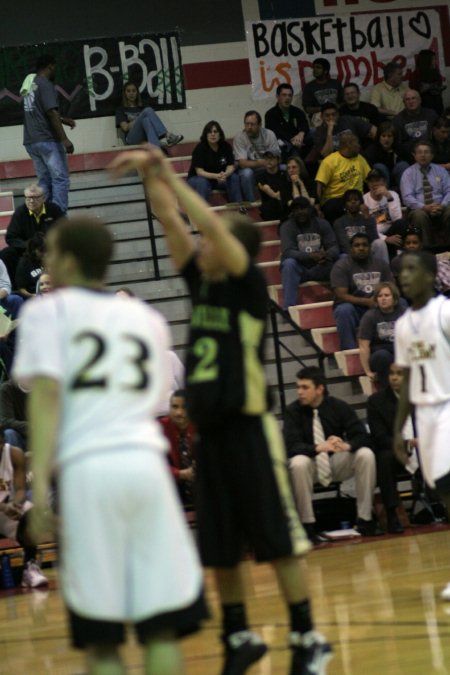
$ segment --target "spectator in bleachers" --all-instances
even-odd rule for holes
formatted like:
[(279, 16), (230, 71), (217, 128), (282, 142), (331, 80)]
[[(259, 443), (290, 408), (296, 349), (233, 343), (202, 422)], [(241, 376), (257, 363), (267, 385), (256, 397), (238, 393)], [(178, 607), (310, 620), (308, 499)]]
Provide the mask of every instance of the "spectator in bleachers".
[(366, 179), (369, 188), (368, 192), (364, 194), (363, 198), (369, 214), (375, 221), (379, 238), (385, 242), (387, 249), (390, 258), (394, 257), (397, 253), (402, 243), (402, 238), (407, 227), (406, 222), (403, 217), (402, 209), (399, 195), (394, 191), (387, 188), (384, 174), (374, 169), (368, 175)]
[(392, 121), (386, 121), (381, 123), (377, 130), (377, 134), (375, 139), (362, 153), (372, 168), (381, 172), (384, 176), (388, 187), (393, 184), (399, 186), (402, 173), (409, 166), (409, 162), (399, 160), (395, 149), (396, 143), (395, 129)]
[(367, 211), (362, 208), (364, 203), (362, 193), (356, 189), (346, 190), (344, 196), (345, 214), (333, 222), (333, 228), (338, 242), (339, 248), (341, 254), (350, 254), (351, 248), (350, 242), (353, 236), (358, 233), (364, 233), (368, 235), (372, 254), (381, 258), (388, 262), (389, 259), (386, 245), (383, 240), (379, 238), (376, 226), (375, 220), (368, 215)]
[(288, 188), (287, 201), (286, 205), (289, 209), (294, 198), (301, 197), (306, 197), (313, 204), (315, 200), (306, 184), (309, 183), (309, 175), (303, 162), (300, 157), (293, 156), (288, 159), (286, 171), (287, 176)]
[(324, 374), (318, 367), (308, 367), (297, 372), (297, 399), (286, 408), (283, 429), (296, 504), (302, 524), (313, 543), (319, 541), (315, 526), (316, 518), (313, 510), (312, 497), (314, 484), (320, 483), (325, 486), (332, 481), (343, 481), (355, 476), (357, 512), (357, 528), (364, 537), (376, 534), (376, 527), (372, 517), (373, 496), (376, 482), (375, 456), (369, 446), (369, 439), (363, 424), (358, 418), (354, 410), (345, 402), (328, 394)]
[(432, 127), (438, 116), (434, 110), (422, 106), (420, 94), (412, 89), (407, 89), (403, 96), (404, 104), (405, 108), (393, 118), (393, 122), (396, 133), (396, 148), (399, 159), (406, 161), (410, 164), (414, 162), (413, 155), (415, 145), (420, 141), (432, 141)]
[[(24, 566), (21, 587), (34, 588), (48, 584), (48, 580), (42, 573), (36, 558), (36, 545), (31, 541), (27, 532), (28, 514), (33, 505), (26, 497), (26, 462), (24, 452), (20, 449), (11, 445), (4, 439), (3, 430), (0, 430), (0, 535), (17, 541), (24, 547)], [(43, 541), (51, 541), (51, 535), (44, 537)]]
[(321, 156), (325, 157), (339, 149), (341, 135), (348, 132), (352, 133), (357, 136), (360, 143), (365, 139), (371, 138), (375, 138), (377, 128), (364, 119), (357, 116), (344, 116), (339, 113), (337, 106), (333, 103), (325, 103), (322, 107), (322, 123), (314, 131), (312, 136), (314, 148), (318, 151)]
[(408, 207), (409, 211), (407, 218), (410, 224), (421, 229), (425, 247), (433, 245), (450, 245), (450, 177), (448, 172), (440, 166), (433, 163), (433, 149), (431, 143), (422, 141), (416, 145), (414, 153), (415, 163), (403, 173), (401, 181), (401, 194), (404, 205)]
[(298, 304), (297, 298), (299, 284), (309, 281), (328, 281), (333, 262), (338, 258), (338, 248), (336, 239), (332, 229), (328, 222), (318, 217), (314, 208), (306, 197), (300, 197), (293, 200), (291, 207), (291, 217), (281, 225), (280, 235), (281, 241), (281, 271), (283, 290), (283, 306), (286, 310), (290, 306)]
[[(403, 240), (403, 248), (401, 254), (396, 256), (391, 262), (391, 269), (398, 286), (401, 291), (401, 286), (399, 282), (399, 278), (402, 260), (404, 254), (410, 251), (417, 251), (423, 249), (423, 240), (421, 230), (417, 228), (408, 228), (405, 233)], [(437, 292), (450, 296), (450, 262), (448, 258), (448, 253), (443, 252), (437, 256), (437, 271), (435, 279), (435, 288)]]
[(36, 288), (36, 295), (42, 295), (51, 292), (53, 288), (51, 277), (48, 271), (44, 270), (41, 274), (38, 280)]
[(261, 115), (255, 110), (247, 111), (244, 117), (244, 130), (240, 132), (234, 137), (233, 146), (234, 157), (238, 163), (241, 189), (244, 200), (252, 202), (256, 200), (256, 186), (259, 176), (265, 169), (264, 153), (269, 151), (278, 156), (281, 154), (277, 139), (273, 131), (263, 128)]
[[(405, 473), (405, 467), (397, 460), (393, 451), (393, 432), (400, 391), (403, 379), (403, 369), (393, 363), (389, 369), (389, 385), (385, 390), (374, 393), (369, 398), (367, 404), (368, 421), (376, 459), (378, 484), (380, 488), (381, 498), (387, 515), (387, 532), (394, 534), (400, 534), (404, 531), (397, 517), (397, 508), (400, 502), (396, 482), (397, 475)], [(418, 446), (410, 417), (408, 419), (403, 434), (410, 451)], [(413, 475), (418, 467), (410, 462), (406, 467)]]
[(373, 127), (377, 128), (384, 119), (375, 106), (368, 102), (360, 100), (360, 87), (355, 83), (350, 82), (344, 85), (343, 90), (343, 97), (344, 103), (339, 110), (341, 116), (349, 116), (358, 117), (369, 123)]
[(43, 262), (45, 247), (43, 234), (37, 232), (27, 243), (25, 252), (19, 261), (16, 272), (15, 281), (15, 286), (18, 294), (25, 298), (29, 298), (36, 295), (37, 288), (37, 284), (44, 267), (44, 262)]
[(370, 254), (370, 241), (368, 235), (363, 233), (357, 233), (351, 240), (351, 250), (350, 255), (339, 259), (333, 266), (330, 276), (330, 282), (335, 294), (334, 314), (338, 333), (342, 350), (357, 348), (357, 330), (362, 317), (368, 309), (375, 306), (374, 291), (377, 285), (384, 281), (393, 281), (392, 271), (385, 261)]
[(387, 117), (392, 118), (398, 113), (402, 111), (404, 107), (403, 95), (407, 88), (406, 84), (402, 82), (403, 72), (402, 66), (398, 63), (394, 61), (387, 64), (384, 68), (383, 73), (384, 77), (383, 81), (377, 84), (372, 88), (370, 96), (370, 102), (377, 107), (379, 113)]
[(339, 150), (328, 155), (321, 163), (315, 179), (317, 188), (317, 193), (324, 216), (331, 224), (344, 213), (344, 205), (343, 196), (348, 189), (356, 189), (363, 193), (363, 184), (370, 170), (369, 166), (363, 156), (359, 154), (360, 146), (357, 136), (350, 132), (343, 132), (339, 138)]
[(439, 71), (436, 54), (432, 49), (425, 49), (420, 51), (416, 58), (416, 70), (412, 73), (409, 83), (410, 88), (418, 91), (422, 98), (422, 102), (425, 107), (432, 109), (439, 115), (443, 115), (444, 107), (442, 93), (445, 88), (444, 83), (444, 79)]
[(273, 154), (271, 151), (264, 153), (265, 165), (265, 171), (258, 176), (258, 188), (260, 193), (261, 201), (260, 213), (262, 219), (266, 221), (273, 220), (280, 220), (283, 216), (283, 205), (288, 201), (288, 181), (285, 173), (280, 170), (279, 156)]
[(434, 122), (432, 130), (432, 135), (433, 155), (434, 163), (439, 165), (450, 172), (450, 120), (443, 116), (440, 117)]
[(74, 153), (74, 147), (64, 131), (64, 125), (74, 128), (76, 124), (73, 119), (66, 117), (61, 117), (58, 110), (58, 96), (53, 82), (56, 74), (56, 61), (54, 56), (47, 54), (38, 56), (36, 64), (36, 77), (28, 76), (21, 87), (21, 93), (23, 97), (24, 115), (24, 145), (27, 152), (32, 159), (39, 184), (45, 194), (45, 199), (58, 205), (62, 212), (66, 213), (68, 208), (68, 196), (70, 184), (67, 154)]
[(276, 105), (268, 110), (265, 114), (265, 128), (273, 131), (278, 140), (282, 155), (282, 160), (285, 162), (290, 155), (299, 155), (304, 144), (309, 131), (309, 126), (307, 118), (302, 109), (292, 105), (293, 93), (293, 87), (288, 83), (280, 83), (276, 90)]
[(222, 128), (218, 122), (212, 120), (205, 125), (200, 138), (200, 142), (193, 151), (191, 164), (188, 175), (188, 184), (207, 201), (213, 189), (226, 190), (229, 201), (234, 202), (242, 201), (239, 177), (235, 170), (235, 164), (232, 147), (225, 139), (225, 135)]
[(7, 228), (5, 239), (7, 247), (0, 251), (0, 258), (6, 265), (10, 279), (14, 280), (18, 262), (25, 250), (27, 241), (29, 241), (35, 233), (40, 232), (45, 236), (50, 228), (58, 218), (62, 217), (63, 213), (58, 205), (45, 200), (44, 190), (36, 184), (31, 184), (24, 189), (25, 203), (16, 209)]
[(5, 431), (3, 432), (5, 442), (26, 451), (28, 436), (27, 403), (27, 392), (12, 379), (8, 379), (0, 385), (0, 426)]
[(124, 85), (122, 93), (122, 105), (117, 108), (116, 113), (116, 127), (121, 130), (124, 142), (128, 145), (133, 145), (145, 142), (149, 142), (154, 145), (161, 146), (161, 141), (164, 139), (167, 146), (170, 147), (182, 141), (184, 137), (180, 134), (169, 132), (157, 113), (150, 106), (144, 107), (140, 93), (137, 85), (132, 82), (129, 82)]
[(388, 386), (389, 367), (394, 362), (394, 337), (395, 323), (406, 309), (407, 305), (406, 301), (401, 301), (398, 289), (393, 282), (382, 282), (375, 288), (374, 297), (375, 306), (367, 311), (362, 318), (359, 326), (358, 341), (360, 352), (360, 361), (366, 375), (374, 382), (378, 383), (382, 389)]
[(303, 89), (302, 100), (303, 108), (311, 118), (315, 114), (321, 112), (321, 107), (326, 103), (330, 102), (338, 105), (342, 103), (342, 86), (339, 80), (330, 78), (330, 74), (331, 64), (326, 58), (316, 58), (313, 62), (313, 73), (314, 79), (307, 83)]
[(184, 390), (179, 389), (171, 393), (169, 415), (158, 418), (169, 444), (169, 452), (168, 456), (171, 472), (176, 482), (181, 501), (185, 509), (192, 509), (194, 504), (195, 463), (194, 456), (194, 443), (195, 427), (189, 420), (186, 407), (186, 394)]

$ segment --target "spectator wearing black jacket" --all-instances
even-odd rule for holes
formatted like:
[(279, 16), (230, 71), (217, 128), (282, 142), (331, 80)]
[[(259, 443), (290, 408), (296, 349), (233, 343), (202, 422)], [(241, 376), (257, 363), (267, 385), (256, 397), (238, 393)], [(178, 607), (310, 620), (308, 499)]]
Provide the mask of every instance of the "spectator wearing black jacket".
[(292, 105), (293, 93), (293, 89), (291, 85), (287, 83), (281, 83), (276, 90), (276, 94), (277, 104), (265, 113), (265, 128), (269, 129), (275, 133), (282, 151), (282, 159), (285, 161), (289, 155), (300, 155), (309, 131), (309, 125), (305, 113), (299, 108)]

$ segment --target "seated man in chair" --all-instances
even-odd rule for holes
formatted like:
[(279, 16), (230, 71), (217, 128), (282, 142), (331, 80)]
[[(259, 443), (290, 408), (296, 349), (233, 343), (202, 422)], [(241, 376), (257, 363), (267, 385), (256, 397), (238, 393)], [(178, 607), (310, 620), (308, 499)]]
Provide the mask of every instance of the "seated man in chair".
[(376, 535), (376, 527), (372, 517), (372, 505), (376, 479), (375, 457), (368, 444), (368, 438), (363, 425), (351, 407), (343, 401), (327, 394), (325, 375), (318, 367), (308, 367), (297, 372), (297, 387), (298, 399), (287, 407), (284, 419), (284, 434), (295, 500), (302, 523), (311, 540), (316, 543), (319, 537), (315, 529), (315, 518), (312, 502), (313, 487), (315, 482), (327, 486), (333, 481), (342, 481), (355, 476), (358, 523), (358, 530), (364, 536)]

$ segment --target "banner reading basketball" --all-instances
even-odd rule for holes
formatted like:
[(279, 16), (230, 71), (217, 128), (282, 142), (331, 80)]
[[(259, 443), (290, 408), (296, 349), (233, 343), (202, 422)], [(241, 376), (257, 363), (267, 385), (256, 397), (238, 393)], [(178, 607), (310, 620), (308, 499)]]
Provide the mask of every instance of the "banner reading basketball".
[(297, 94), (312, 77), (312, 64), (314, 59), (320, 56), (329, 60), (331, 64), (331, 76), (339, 78), (342, 82), (355, 81), (366, 90), (383, 79), (383, 66), (394, 59), (404, 67), (406, 80), (409, 71), (414, 71), (414, 56), (422, 49), (433, 49), (437, 54), (441, 70), (444, 68), (441, 31), (438, 12), (434, 9), (426, 11), (407, 11), (378, 14), (367, 14), (331, 16), (278, 21), (247, 22), (246, 29), (254, 99), (273, 98), (276, 87), (283, 82), (291, 83)]

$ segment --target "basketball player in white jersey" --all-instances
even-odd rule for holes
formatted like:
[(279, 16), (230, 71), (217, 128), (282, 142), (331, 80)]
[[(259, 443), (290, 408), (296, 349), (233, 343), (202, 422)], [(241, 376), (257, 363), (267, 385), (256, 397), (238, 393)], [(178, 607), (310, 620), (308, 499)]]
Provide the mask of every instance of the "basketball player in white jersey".
[[(415, 405), (422, 469), (425, 480), (430, 487), (436, 488), (450, 513), (450, 454), (449, 449), (450, 427), (450, 303), (446, 297), (434, 294), (434, 284), (437, 268), (435, 256), (428, 251), (414, 251), (404, 255), (399, 279), (404, 295), (412, 302), (411, 306), (397, 322), (395, 332), (395, 362), (404, 369), (404, 376), (394, 429), (394, 449), (399, 460), (406, 464), (408, 459), (401, 431), (409, 413), (411, 404)], [(450, 583), (441, 594), (444, 599), (450, 600)]]
[(166, 390), (165, 355), (169, 345), (168, 328), (162, 316), (138, 300), (118, 297), (103, 291), (103, 279), (112, 251), (112, 240), (104, 225), (88, 218), (61, 220), (48, 236), (48, 264), (56, 290), (44, 297), (30, 300), (22, 313), (14, 372), (15, 378), (30, 385), (30, 441), (34, 475), (32, 531), (37, 535), (48, 523), (47, 496), (51, 474), (56, 467), (59, 488), (62, 561), (62, 590), (69, 614), (74, 645), (87, 650), (90, 675), (118, 675), (125, 672), (117, 648), (124, 638), (124, 623), (133, 623), (144, 652), (145, 672), (149, 675), (178, 675), (183, 669), (175, 636), (193, 631), (205, 614), (202, 593), (202, 576), (194, 546), (184, 520), (164, 455), (167, 446), (154, 415)]

